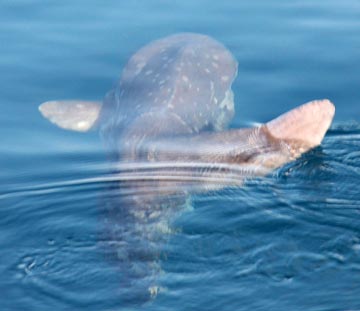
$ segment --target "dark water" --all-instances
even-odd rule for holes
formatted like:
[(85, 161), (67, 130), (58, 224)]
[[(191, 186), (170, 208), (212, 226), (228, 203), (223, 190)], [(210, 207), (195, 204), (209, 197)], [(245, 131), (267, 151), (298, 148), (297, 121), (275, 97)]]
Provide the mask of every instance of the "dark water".
[[(0, 310), (186, 310), (360, 310), (360, 75), (360, 1), (189, 1), (42, 1), (3, 0), (0, 4), (0, 106), (0, 164), (0, 245), (2, 252), (0, 263)], [(315, 98), (329, 98), (335, 103), (337, 110), (334, 122), (321, 147), (267, 177), (250, 180), (242, 188), (228, 188), (194, 196), (181, 211), (164, 215), (163, 236), (147, 238), (152, 224), (139, 224), (134, 230), (122, 215), (124, 198), (134, 195), (130, 190), (116, 187), (116, 176), (110, 173), (103, 145), (95, 131), (86, 135), (64, 131), (54, 127), (40, 116), (37, 106), (46, 100), (64, 98), (100, 99), (115, 82), (129, 56), (141, 46), (156, 38), (182, 31), (198, 32), (210, 35), (225, 44), (239, 61), (239, 75), (233, 86), (237, 112), (232, 127), (238, 127), (266, 121), (295, 106)], [(133, 237), (132, 260), (122, 260), (122, 246), (118, 233), (140, 233)], [(154, 282), (162, 289), (156, 298), (147, 300), (143, 289)], [(141, 275), (130, 285), (124, 283), (125, 273)], [(143, 268), (151, 274), (142, 274)]]

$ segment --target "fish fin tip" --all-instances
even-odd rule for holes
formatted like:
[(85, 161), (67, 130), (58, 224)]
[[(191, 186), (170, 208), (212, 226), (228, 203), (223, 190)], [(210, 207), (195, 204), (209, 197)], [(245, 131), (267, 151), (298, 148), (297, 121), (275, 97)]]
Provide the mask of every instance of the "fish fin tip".
[(333, 119), (335, 112), (335, 106), (331, 101), (327, 99), (315, 100), (302, 105), (289, 111), (265, 124), (271, 135), (278, 139), (290, 141), (301, 141), (305, 142), (309, 149), (320, 145)]
[(67, 130), (71, 130), (81, 132), (86, 132), (96, 127), (97, 121), (99, 117), (101, 108), (101, 103), (93, 101), (73, 100), (54, 100), (42, 103), (38, 108), (43, 117), (47, 119), (51, 122), (59, 127)]

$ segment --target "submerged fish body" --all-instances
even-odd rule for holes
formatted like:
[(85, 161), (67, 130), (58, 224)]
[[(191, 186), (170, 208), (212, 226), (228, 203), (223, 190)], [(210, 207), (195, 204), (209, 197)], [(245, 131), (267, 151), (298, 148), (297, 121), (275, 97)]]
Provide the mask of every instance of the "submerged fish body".
[(117, 171), (120, 187), (132, 194), (121, 198), (122, 205), (112, 200), (108, 205), (105, 223), (111, 239), (119, 241), (115, 251), (117, 260), (127, 264), (124, 270), (130, 283), (147, 278), (146, 292), (154, 296), (158, 290), (156, 278), (159, 270), (159, 244), (172, 230), (169, 225), (173, 215), (187, 204), (188, 193), (227, 186), (241, 185), (246, 177), (266, 175), (273, 170), (295, 159), (308, 150), (319, 145), (331, 123), (335, 112), (334, 105), (328, 100), (316, 100), (298, 107), (259, 127), (226, 130), (234, 114), (234, 103), (231, 85), (237, 73), (237, 63), (233, 56), (222, 44), (207, 36), (196, 34), (177, 34), (153, 42), (142, 48), (132, 56), (126, 66), (116, 87), (107, 94), (103, 103), (80, 101), (53, 101), (42, 104), (39, 108), (44, 117), (62, 128), (84, 132), (97, 127), (117, 156)]

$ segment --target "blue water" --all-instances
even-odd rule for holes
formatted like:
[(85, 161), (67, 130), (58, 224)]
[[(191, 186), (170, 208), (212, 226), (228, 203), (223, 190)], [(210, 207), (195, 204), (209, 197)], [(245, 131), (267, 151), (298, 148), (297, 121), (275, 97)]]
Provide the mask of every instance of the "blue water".
[[(2, 252), (0, 263), (0, 310), (311, 310), (353, 310), (360, 309), (360, 68), (360, 2), (355, 0), (333, 1), (281, 1), (277, 0), (249, 1), (161, 1), (85, 1), (3, 0), (0, 4), (0, 138), (0, 248)], [(59, 130), (40, 116), (37, 106), (44, 101), (64, 98), (101, 99), (116, 82), (126, 61), (137, 49), (154, 39), (184, 31), (204, 33), (224, 43), (239, 62), (239, 73), (234, 85), (236, 116), (231, 127), (249, 126), (255, 122), (264, 122), (298, 105), (317, 98), (330, 98), (336, 105), (336, 118), (321, 147), (265, 177), (249, 180), (242, 188), (227, 188), (193, 196), (185, 210), (170, 216), (172, 232), (156, 242), (157, 261), (151, 269), (153, 278), (162, 290), (152, 299), (144, 298), (142, 288), (149, 278), (139, 278), (133, 287), (123, 284), (124, 270), (153, 263), (144, 254), (125, 264), (120, 260), (122, 244), (119, 240), (119, 230), (134, 230), (121, 220), (121, 200), (132, 195), (131, 189), (120, 190), (114, 186), (116, 179), (109, 171), (104, 147), (96, 132), (82, 134)]]

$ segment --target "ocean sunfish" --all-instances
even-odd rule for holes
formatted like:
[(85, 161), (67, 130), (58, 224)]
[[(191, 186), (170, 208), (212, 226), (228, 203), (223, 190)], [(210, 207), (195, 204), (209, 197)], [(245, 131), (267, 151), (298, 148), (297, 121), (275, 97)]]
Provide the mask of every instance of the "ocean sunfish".
[[(234, 98), (231, 86), (237, 74), (237, 62), (229, 51), (220, 43), (205, 35), (188, 33), (174, 35), (154, 41), (142, 48), (131, 57), (124, 69), (119, 82), (106, 96), (103, 103), (74, 100), (61, 100), (45, 102), (39, 108), (43, 116), (62, 128), (83, 132), (97, 127), (105, 139), (111, 143), (111, 147), (116, 153), (120, 162), (167, 163), (167, 175), (186, 166), (186, 174), (199, 177), (205, 182), (211, 177), (220, 178), (219, 171), (227, 174), (229, 165), (245, 175), (263, 175), (295, 159), (308, 150), (319, 145), (331, 123), (335, 112), (334, 105), (328, 100), (315, 100), (296, 108), (261, 126), (252, 128), (226, 130), (234, 115)], [(165, 171), (158, 171), (159, 179)]]
[(227, 129), (234, 115), (234, 97), (231, 87), (237, 73), (237, 63), (233, 56), (222, 44), (207, 36), (199, 34), (185, 33), (170, 36), (150, 43), (134, 54), (127, 63), (117, 84), (104, 98), (103, 103), (77, 100), (61, 100), (45, 102), (39, 108), (43, 116), (61, 128), (83, 132), (97, 128), (110, 147), (111, 154), (115, 155), (117, 187), (132, 195), (120, 195), (121, 204), (116, 200), (101, 205), (106, 207), (104, 219), (105, 228), (110, 241), (117, 241), (112, 252), (122, 268), (124, 297), (130, 301), (140, 301), (142, 296), (156, 296), (159, 290), (158, 275), (161, 270), (160, 255), (162, 243), (172, 231), (170, 219), (187, 204), (188, 194), (198, 190), (218, 189), (225, 186), (241, 185), (246, 177), (266, 175), (273, 170), (297, 158), (303, 153), (320, 144), (333, 119), (335, 108), (329, 100), (315, 100), (294, 109), (258, 127), (239, 129)]

